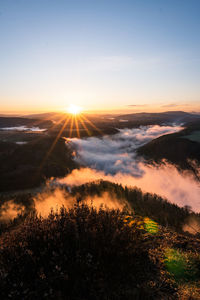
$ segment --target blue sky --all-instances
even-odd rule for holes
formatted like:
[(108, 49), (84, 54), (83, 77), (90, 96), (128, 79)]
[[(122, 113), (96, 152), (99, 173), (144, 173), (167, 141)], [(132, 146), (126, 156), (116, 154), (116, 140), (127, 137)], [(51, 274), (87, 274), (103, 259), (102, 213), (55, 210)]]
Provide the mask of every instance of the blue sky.
[(199, 109), (200, 97), (200, 0), (162, 0), (140, 0), (136, 1), (120, 0), (78, 0), (0, 0), (0, 111), (38, 111), (63, 110), (70, 104), (77, 104), (87, 109), (96, 110), (118, 109), (123, 110), (177, 109), (181, 108), (191, 110)]

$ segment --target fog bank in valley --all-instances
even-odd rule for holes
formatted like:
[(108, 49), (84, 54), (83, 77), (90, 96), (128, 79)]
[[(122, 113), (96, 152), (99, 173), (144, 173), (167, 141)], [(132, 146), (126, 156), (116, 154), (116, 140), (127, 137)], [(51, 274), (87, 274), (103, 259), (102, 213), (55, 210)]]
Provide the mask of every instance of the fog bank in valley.
[(176, 132), (183, 128), (179, 126), (147, 126), (134, 129), (121, 129), (119, 133), (112, 136), (105, 136), (100, 138), (94, 137), (83, 139), (71, 139), (76, 151), (76, 160), (86, 167), (75, 170), (70, 174), (64, 178), (57, 181), (60, 183), (70, 185), (78, 185), (97, 180), (102, 179), (129, 186), (136, 186), (140, 188), (145, 192), (156, 193), (176, 204), (180, 206), (188, 205), (196, 212), (200, 212), (200, 201), (199, 196), (200, 192), (200, 188), (199, 184), (192, 175), (187, 172), (179, 172), (176, 167), (166, 162), (161, 165), (157, 165), (151, 166), (146, 164), (142, 159), (137, 157), (135, 150), (140, 146), (155, 138), (165, 134)]
[(141, 146), (154, 139), (162, 135), (176, 132), (181, 130), (183, 128), (180, 126), (161, 126), (155, 125), (153, 126), (142, 126), (138, 128), (128, 129), (120, 129), (118, 134), (106, 136), (100, 138), (96, 137), (92, 137), (84, 139), (79, 139), (75, 138), (71, 140), (76, 151), (76, 156), (75, 158), (77, 161), (85, 166), (90, 167), (97, 170), (103, 170), (107, 174), (116, 174), (117, 172), (128, 173), (134, 176), (140, 176), (143, 174), (143, 170), (138, 167), (138, 159), (135, 150)]

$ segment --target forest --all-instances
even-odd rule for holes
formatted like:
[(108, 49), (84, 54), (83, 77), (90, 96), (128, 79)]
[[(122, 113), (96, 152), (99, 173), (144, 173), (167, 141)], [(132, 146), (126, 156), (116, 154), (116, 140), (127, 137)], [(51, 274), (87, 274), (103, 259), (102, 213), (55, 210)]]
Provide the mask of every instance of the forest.
[(198, 180), (199, 178), (198, 169), (197, 167), (200, 163), (200, 143), (198, 139), (194, 140), (187, 137), (189, 137), (196, 132), (200, 132), (200, 125), (199, 121), (194, 121), (185, 125), (184, 129), (177, 133), (170, 134), (162, 136), (151, 141), (137, 150), (138, 155), (142, 156), (150, 163), (162, 163), (164, 159), (177, 166), (179, 170), (189, 170), (195, 175)]
[[(64, 176), (77, 166), (73, 159), (72, 155), (72, 151), (69, 146), (67, 146), (64, 139), (60, 138), (57, 139), (53, 136), (48, 136), (42, 135), (33, 139), (26, 144), (21, 145), (11, 142), (4, 142), (0, 141), (0, 166), (1, 164), (0, 173), (0, 192), (4, 192), (37, 187), (46, 181), (47, 178), (54, 177), (60, 177)], [(54, 145), (55, 139), (56, 143)]]

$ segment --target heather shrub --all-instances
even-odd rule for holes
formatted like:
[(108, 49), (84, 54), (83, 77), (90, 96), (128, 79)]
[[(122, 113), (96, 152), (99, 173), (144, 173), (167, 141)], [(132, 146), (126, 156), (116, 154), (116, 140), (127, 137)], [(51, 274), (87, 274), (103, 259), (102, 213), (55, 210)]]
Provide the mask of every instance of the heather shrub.
[[(17, 228), (8, 233), (4, 233), (1, 238), (0, 255), (0, 287), (1, 299), (82, 299), (159, 299), (157, 284), (150, 284), (161, 275), (148, 256), (147, 237), (133, 224), (129, 227), (124, 221), (124, 212), (117, 210), (109, 210), (102, 207), (97, 211), (94, 207), (80, 204), (69, 210), (63, 208), (58, 212), (51, 212), (48, 218), (44, 219), (34, 214), (30, 216)], [(174, 294), (172, 289), (169, 285), (170, 293)], [(163, 292), (161, 287), (159, 293)]]

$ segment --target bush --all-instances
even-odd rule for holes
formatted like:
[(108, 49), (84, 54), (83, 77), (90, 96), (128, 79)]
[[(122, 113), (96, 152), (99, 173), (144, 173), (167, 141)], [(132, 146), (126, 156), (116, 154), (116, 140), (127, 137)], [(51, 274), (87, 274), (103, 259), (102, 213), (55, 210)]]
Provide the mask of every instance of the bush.
[[(117, 210), (109, 210), (102, 207), (98, 211), (92, 207), (85, 205), (76, 205), (73, 209), (67, 210), (63, 207), (59, 212), (52, 212), (46, 219), (33, 215), (26, 219), (17, 229), (5, 234), (1, 237), (0, 258), (0, 283), (1, 299), (79, 299), (83, 300), (106, 299), (160, 299), (162, 292), (161, 283), (159, 289), (153, 282), (161, 280), (160, 274), (148, 255), (148, 248), (142, 230), (137, 229), (136, 225), (128, 226), (124, 221), (124, 213)], [(165, 284), (165, 291), (173, 296), (174, 291), (170, 286)]]

